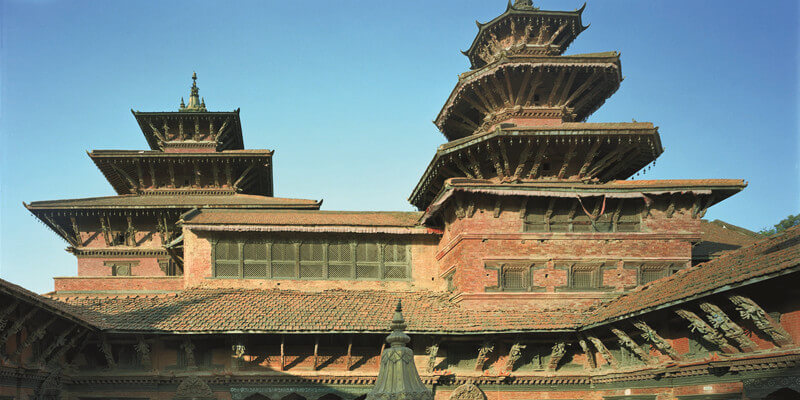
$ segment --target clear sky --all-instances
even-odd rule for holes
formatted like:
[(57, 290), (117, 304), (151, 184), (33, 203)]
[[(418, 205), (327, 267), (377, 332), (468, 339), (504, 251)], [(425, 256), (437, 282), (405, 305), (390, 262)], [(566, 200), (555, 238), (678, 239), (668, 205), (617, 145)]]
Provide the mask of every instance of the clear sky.
[[(0, 277), (41, 293), (52, 289), (52, 276), (76, 276), (76, 260), (63, 250), (67, 244), (23, 209), (22, 202), (110, 195), (114, 192), (84, 152), (91, 149), (143, 149), (148, 147), (130, 111), (175, 111), (182, 95), (188, 98), (192, 70), (198, 72), (198, 85), (210, 111), (240, 109), (246, 147), (275, 149), (275, 196), (324, 199), (323, 210), (412, 210), (406, 199), (443, 138), (432, 123), (461, 72), (468, 70), (468, 61), (459, 51), (468, 47), (477, 31), (474, 20), (487, 21), (505, 11), (505, 0), (313, 1), (112, 1), (2, 0), (0, 117), (2, 159), (0, 225)], [(625, 79), (619, 90), (588, 122), (651, 121), (658, 126), (665, 152), (643, 178), (744, 178), (750, 185), (741, 193), (713, 207), (705, 218), (724, 220), (756, 231), (800, 210), (798, 142), (798, 2), (592, 0), (582, 16), (591, 26), (569, 47), (567, 54), (620, 50)], [(570, 10), (580, 7), (583, 0), (535, 1), (542, 9)]]

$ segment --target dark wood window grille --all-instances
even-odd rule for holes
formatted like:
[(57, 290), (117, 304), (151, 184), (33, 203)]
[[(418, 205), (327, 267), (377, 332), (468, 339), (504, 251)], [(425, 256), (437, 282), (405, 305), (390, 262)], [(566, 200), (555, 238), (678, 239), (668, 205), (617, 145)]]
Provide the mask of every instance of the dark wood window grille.
[(686, 264), (685, 262), (673, 261), (653, 261), (649, 262), (626, 262), (626, 268), (636, 268), (638, 271), (638, 285), (644, 285), (670, 275), (683, 268)]
[(406, 243), (395, 241), (389, 243), (374, 241), (338, 241), (310, 240), (299, 242), (279, 240), (269, 242), (253, 241), (242, 242), (231, 239), (219, 239), (214, 242), (213, 249), (214, 276), (221, 278), (254, 278), (331, 280), (352, 279), (379, 280), (408, 280), (411, 275), (411, 257), (410, 246)]
[(501, 284), (504, 291), (524, 291), (529, 289), (530, 285), (530, 267), (526, 265), (522, 266), (516, 265), (503, 265), (501, 269)]
[(575, 263), (568, 263), (569, 267), (569, 281), (568, 283), (569, 289), (576, 290), (596, 290), (601, 288), (602, 284), (602, 262), (577, 262)]
[[(527, 203), (523, 227), (524, 232), (564, 232), (587, 233), (636, 232), (641, 231), (641, 217), (642, 205), (640, 199), (605, 199), (605, 208), (602, 197), (583, 198), (583, 206), (577, 199), (565, 198), (532, 198)], [(589, 215), (596, 212), (597, 217), (593, 220)]]

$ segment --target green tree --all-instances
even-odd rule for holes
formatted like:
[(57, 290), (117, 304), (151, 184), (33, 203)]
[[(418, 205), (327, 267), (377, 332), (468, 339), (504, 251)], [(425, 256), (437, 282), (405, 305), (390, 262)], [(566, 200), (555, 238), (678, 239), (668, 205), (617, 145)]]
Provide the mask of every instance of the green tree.
[(784, 231), (789, 228), (800, 225), (800, 214), (795, 215), (790, 215), (781, 221), (772, 228), (765, 228), (759, 231), (760, 234), (768, 236), (776, 234)]

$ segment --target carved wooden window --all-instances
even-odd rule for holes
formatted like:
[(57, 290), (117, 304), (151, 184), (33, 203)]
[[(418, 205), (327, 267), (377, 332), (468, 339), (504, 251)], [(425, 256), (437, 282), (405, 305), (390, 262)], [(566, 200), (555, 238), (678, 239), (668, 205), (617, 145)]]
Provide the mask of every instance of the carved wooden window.
[(267, 254), (268, 246), (266, 243), (258, 242), (245, 242), (243, 245), (243, 272), (242, 276), (245, 278), (254, 278), (269, 277), (269, 266)]
[(300, 244), (300, 278), (307, 279), (320, 279), (324, 277), (325, 253), (325, 244), (317, 242), (309, 242)]
[(282, 239), (271, 241), (237, 241), (227, 238), (214, 241), (212, 254), (214, 267), (214, 276), (222, 278), (253, 278), (335, 280), (346, 279), (393, 280), (408, 280), (411, 275), (411, 259), (410, 246), (406, 243), (398, 241), (387, 243), (375, 241), (315, 240), (293, 241)]
[(672, 274), (684, 267), (687, 262), (677, 261), (648, 261), (644, 262), (630, 261), (625, 261), (625, 268), (638, 269), (638, 285), (644, 285)]
[(328, 279), (350, 279), (355, 277), (354, 266), (354, 255), (355, 251), (354, 244), (347, 242), (335, 242), (328, 245)]
[(503, 291), (524, 291), (529, 289), (530, 285), (530, 267), (527, 265), (510, 265), (506, 264), (501, 267), (501, 283)]
[(164, 272), (166, 276), (182, 276), (183, 272), (181, 268), (171, 259), (159, 259), (158, 262), (160, 270)]
[(356, 278), (376, 279), (380, 278), (380, 244), (376, 243), (358, 243), (356, 249)]
[(295, 243), (283, 241), (271, 243), (271, 256), (272, 278), (293, 278), (297, 277), (296, 268), (297, 260), (296, 247)]
[(602, 269), (603, 263), (585, 262), (577, 262), (575, 263), (567, 263), (569, 266), (569, 280), (568, 285), (570, 289), (577, 290), (592, 290), (599, 289), (602, 285)]
[(453, 292), (457, 289), (456, 288), (454, 280), (455, 274), (455, 270), (453, 270), (443, 277), (445, 281), (446, 285), (446, 290), (449, 292)]
[(231, 240), (223, 240), (217, 242), (214, 246), (214, 255), (215, 261), (214, 265), (215, 269), (215, 276), (220, 277), (239, 277), (239, 262), (240, 254), (239, 243)]

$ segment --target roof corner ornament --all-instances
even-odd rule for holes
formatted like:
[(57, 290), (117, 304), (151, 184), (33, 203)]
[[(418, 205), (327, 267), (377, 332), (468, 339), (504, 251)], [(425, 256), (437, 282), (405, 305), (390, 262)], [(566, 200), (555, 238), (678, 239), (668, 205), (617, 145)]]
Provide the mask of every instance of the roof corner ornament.
[(404, 331), (406, 324), (403, 318), (401, 300), (398, 301), (390, 327), (392, 331), (385, 340), (391, 345), (383, 351), (378, 375), (374, 388), (366, 395), (366, 400), (433, 400), (433, 394), (423, 383), (415, 365), (413, 351), (405, 345), (410, 342), (410, 338)]
[(196, 84), (197, 76), (196, 72), (193, 72), (192, 79), (193, 81), (190, 94), (188, 105), (184, 105), (183, 98), (181, 99), (181, 103), (179, 111), (188, 112), (205, 112), (207, 111), (204, 100), (205, 99), (201, 100), (199, 96), (199, 89)]

